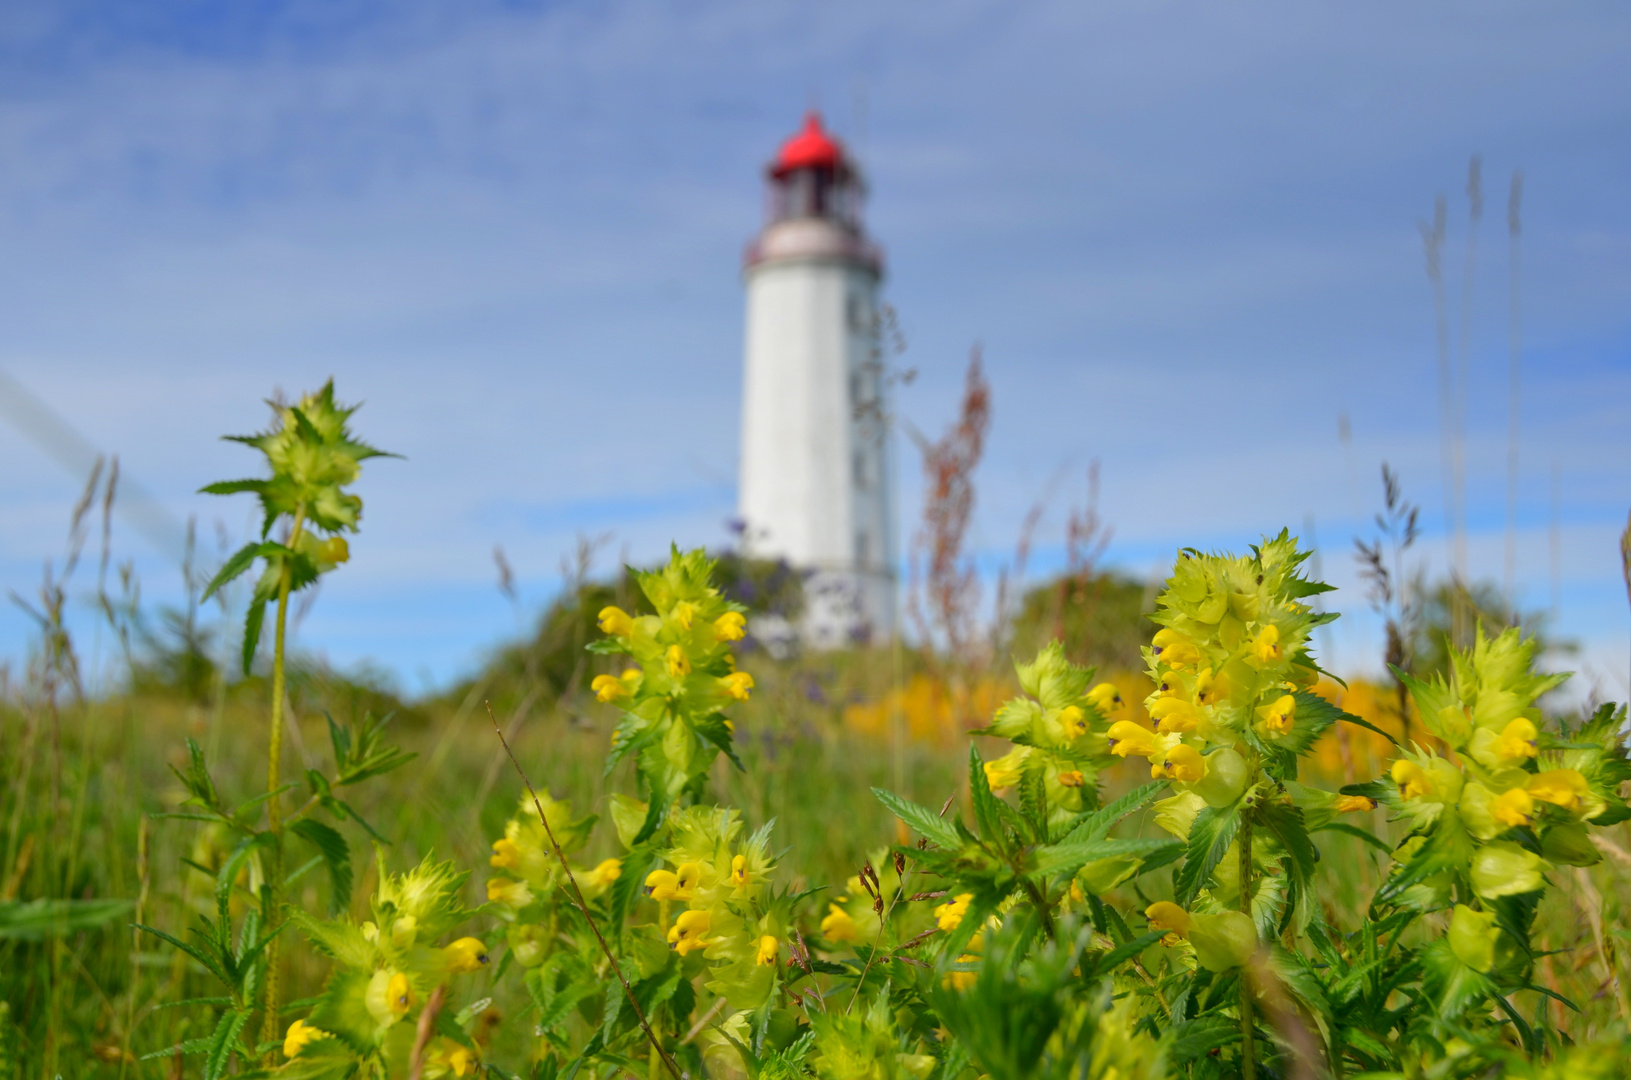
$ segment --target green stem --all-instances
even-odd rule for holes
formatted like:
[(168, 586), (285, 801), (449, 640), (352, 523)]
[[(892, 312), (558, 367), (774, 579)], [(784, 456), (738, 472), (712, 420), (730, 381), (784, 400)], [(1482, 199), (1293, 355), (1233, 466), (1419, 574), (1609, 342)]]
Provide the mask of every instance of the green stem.
[[(1239, 1007), (1242, 1039), (1242, 1061), (1241, 1074), (1244, 1080), (1255, 1080), (1254, 1022), (1250, 982), (1250, 963), (1241, 969), (1239, 989), (1240, 997)], [(1251, 875), (1252, 865), (1251, 848), (1252, 828), (1250, 819), (1243, 816), (1242, 823), (1238, 836), (1240, 903), (1242, 912), (1252, 917), (1251, 889)]]
[[(269, 828), (274, 837), (271, 849), (271, 866), (266, 879), (270, 897), (263, 917), (268, 930), (272, 929), (278, 910), (282, 885), (283, 861), (281, 798), (276, 793), (280, 785), (281, 748), (286, 677), (285, 663), (288, 601), (291, 588), (291, 565), (285, 560), (280, 576), (275, 619), (271, 716), (268, 764), (268, 791), (274, 793), (267, 801)], [(278, 1036), (280, 993), (280, 938), (273, 938), (266, 951), (265, 1006), (261, 1041), (268, 1043), (275, 1042)], [(287, 545), (291, 550), (296, 548), (302, 536), (304, 510), (295, 514)], [(268, 1068), (275, 1064), (275, 1052), (269, 1050), (265, 1062)]]

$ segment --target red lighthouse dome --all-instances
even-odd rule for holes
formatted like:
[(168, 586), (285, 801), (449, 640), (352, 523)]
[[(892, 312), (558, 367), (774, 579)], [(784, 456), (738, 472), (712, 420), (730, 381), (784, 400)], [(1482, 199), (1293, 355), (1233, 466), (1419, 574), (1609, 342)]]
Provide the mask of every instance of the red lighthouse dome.
[(812, 111), (806, 114), (803, 128), (785, 141), (768, 169), (772, 178), (781, 179), (798, 169), (820, 169), (837, 171), (846, 166), (846, 158), (842, 145), (827, 133), (818, 112)]

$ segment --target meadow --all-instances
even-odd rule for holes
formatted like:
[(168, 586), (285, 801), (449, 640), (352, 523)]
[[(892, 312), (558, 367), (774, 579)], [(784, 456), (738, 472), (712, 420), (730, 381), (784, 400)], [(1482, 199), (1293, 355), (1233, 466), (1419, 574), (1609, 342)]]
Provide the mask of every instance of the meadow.
[(1395, 682), (1347, 684), (1317, 666), (1316, 628), (1356, 598), (1321, 596), (1294, 538), (1272, 530), (1248, 553), (1178, 553), (1169, 580), (1151, 589), (1096, 573), (1089, 558), (1008, 606), (1013, 618), (989, 632), (971, 633), (953, 578), (920, 592), (920, 642), (815, 653), (754, 648), (755, 618), (797, 611), (797, 588), (784, 569), (678, 551), (666, 566), (572, 583), (536, 629), (447, 694), (414, 702), (303, 661), (284, 646), (290, 596), (348, 561), (366, 447), (327, 387), (243, 441), (264, 455), (265, 477), (216, 488), (262, 501), (267, 531), (200, 585), (250, 584), (243, 669), (218, 646), (242, 632), (244, 589), (229, 620), (174, 612), (163, 633), (102, 587), (106, 634), (130, 660), (118, 692), (85, 693), (80, 645), (65, 630), (63, 577), (39, 597), (40, 646), (0, 702), (0, 1076), (664, 1076), (879, 1078), (1624, 1076), (1631, 997), (1621, 982), (1631, 861), (1623, 706), (1554, 715), (1534, 639), (1469, 604), (1433, 604), (1426, 586), (1381, 576), (1374, 601), (1388, 614)]

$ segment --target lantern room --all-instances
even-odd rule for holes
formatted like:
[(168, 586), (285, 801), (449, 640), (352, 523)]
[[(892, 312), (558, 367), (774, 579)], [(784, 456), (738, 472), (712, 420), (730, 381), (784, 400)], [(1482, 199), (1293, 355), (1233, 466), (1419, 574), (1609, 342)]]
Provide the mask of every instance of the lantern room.
[(767, 169), (769, 192), (768, 220), (770, 224), (788, 220), (814, 218), (831, 221), (856, 232), (860, 232), (864, 186), (858, 171), (841, 144), (825, 130), (819, 113), (812, 111), (806, 115), (803, 128), (786, 140)]

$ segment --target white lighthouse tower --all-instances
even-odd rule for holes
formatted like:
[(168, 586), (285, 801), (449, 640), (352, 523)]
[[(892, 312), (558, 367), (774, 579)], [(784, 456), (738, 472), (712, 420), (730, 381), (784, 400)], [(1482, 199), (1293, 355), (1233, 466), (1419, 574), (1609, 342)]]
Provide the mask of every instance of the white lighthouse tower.
[(877, 295), (882, 273), (882, 253), (865, 236), (862, 220), (864, 184), (855, 163), (812, 111), (767, 168), (768, 220), (744, 258), (747, 299), (740, 497), (744, 550), (752, 557), (782, 559), (808, 573), (802, 637), (813, 646), (830, 647), (847, 641), (888, 639), (897, 629), (892, 477), (880, 353)]

